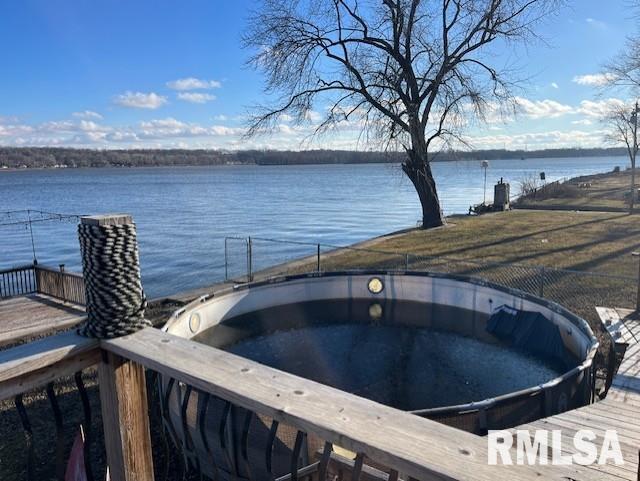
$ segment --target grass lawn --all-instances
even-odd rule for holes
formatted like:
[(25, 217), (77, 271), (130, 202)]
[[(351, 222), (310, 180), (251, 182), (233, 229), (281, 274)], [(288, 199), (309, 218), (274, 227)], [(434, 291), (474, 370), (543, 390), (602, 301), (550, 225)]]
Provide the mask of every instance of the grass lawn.
[(451, 218), (447, 227), (434, 230), (413, 230), (403, 234), (381, 239), (371, 246), (376, 249), (407, 252), (420, 255), (452, 257), (451, 258), (539, 265), (556, 268), (601, 272), (616, 275), (636, 276), (638, 272), (637, 262), (631, 259), (631, 252), (640, 250), (640, 215), (629, 215), (625, 213), (597, 213), (591, 212), (514, 210), (509, 212), (473, 217), (468, 216)]
[[(631, 170), (627, 170), (616, 173), (612, 172), (575, 178), (559, 184), (553, 183), (539, 189), (535, 192), (522, 197), (518, 200), (517, 205), (527, 207), (586, 209), (613, 209), (624, 210), (628, 209), (628, 202), (631, 180)], [(636, 176), (640, 176), (640, 172), (636, 169)]]

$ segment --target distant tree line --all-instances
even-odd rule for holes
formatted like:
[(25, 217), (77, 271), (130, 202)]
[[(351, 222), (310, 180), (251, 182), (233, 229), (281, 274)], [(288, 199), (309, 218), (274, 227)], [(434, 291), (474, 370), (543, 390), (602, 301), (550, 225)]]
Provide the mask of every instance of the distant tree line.
[[(330, 150), (288, 151), (250, 150), (233, 152), (221, 150), (166, 150), (162, 149), (148, 150), (95, 150), (89, 149), (17, 147), (0, 147), (0, 168), (43, 168), (120, 167), (169, 166), (198, 166), (243, 164), (254, 165), (339, 164), (398, 163), (403, 161), (406, 154), (402, 152), (374, 152)], [(579, 157), (625, 155), (624, 148), (599, 148), (595, 149), (554, 149), (531, 151), (488, 150), (468, 152), (441, 152), (435, 156), (434, 161), (476, 160)]]

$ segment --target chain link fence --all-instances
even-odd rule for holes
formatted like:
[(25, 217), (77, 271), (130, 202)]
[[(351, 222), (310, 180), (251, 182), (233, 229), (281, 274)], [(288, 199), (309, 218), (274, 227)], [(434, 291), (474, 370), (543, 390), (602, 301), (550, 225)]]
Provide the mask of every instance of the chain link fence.
[(325, 272), (351, 270), (425, 271), (475, 277), (540, 296), (561, 304), (587, 320), (597, 321), (595, 306), (611, 306), (635, 309), (638, 286), (638, 278), (583, 271), (564, 270), (532, 265), (488, 262), (472, 259), (458, 259), (446, 257), (422, 256), (409, 253), (281, 240), (255, 237), (247, 238), (230, 237), (225, 239), (225, 269), (227, 281), (244, 282), (280, 275), (288, 275), (319, 271)]
[(239, 237), (225, 237), (224, 242), (225, 272), (225, 280), (236, 282), (248, 282), (252, 276), (250, 266), (251, 252), (250, 254), (248, 239)]

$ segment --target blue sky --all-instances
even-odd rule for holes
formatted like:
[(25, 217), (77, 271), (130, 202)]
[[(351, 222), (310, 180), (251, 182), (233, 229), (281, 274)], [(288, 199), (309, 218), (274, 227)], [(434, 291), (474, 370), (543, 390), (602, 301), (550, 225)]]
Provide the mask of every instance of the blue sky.
[[(54, 145), (99, 148), (156, 147), (221, 148), (233, 149), (256, 147), (299, 149), (313, 147), (358, 148), (354, 129), (339, 130), (309, 144), (305, 131), (285, 125), (275, 134), (246, 141), (241, 138), (246, 109), (263, 99), (261, 74), (244, 67), (249, 53), (238, 45), (250, 11), (257, 3), (246, 0), (123, 1), (117, 0), (4, 0), (0, 4), (0, 145)], [(549, 46), (538, 43), (519, 48), (517, 52), (499, 52), (505, 58), (516, 58), (522, 75), (530, 79), (520, 95), (521, 113), (515, 118), (473, 127), (467, 135), (475, 148), (537, 148), (561, 146), (601, 146), (604, 128), (599, 118), (605, 105), (629, 100), (620, 95), (598, 94), (597, 84), (603, 63), (623, 47), (625, 36), (635, 32), (636, 25), (625, 1), (573, 0), (557, 17), (547, 22), (540, 32)]]

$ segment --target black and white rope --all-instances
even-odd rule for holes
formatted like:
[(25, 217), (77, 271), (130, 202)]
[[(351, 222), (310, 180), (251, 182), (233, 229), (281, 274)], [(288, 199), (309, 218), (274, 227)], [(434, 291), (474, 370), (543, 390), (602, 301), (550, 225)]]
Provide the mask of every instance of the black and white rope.
[(151, 325), (144, 317), (146, 302), (141, 282), (137, 241), (135, 224), (115, 225), (91, 225), (81, 223), (78, 228), (81, 249), (86, 296), (87, 322), (79, 328), (79, 333), (84, 336), (103, 339), (126, 335)]

